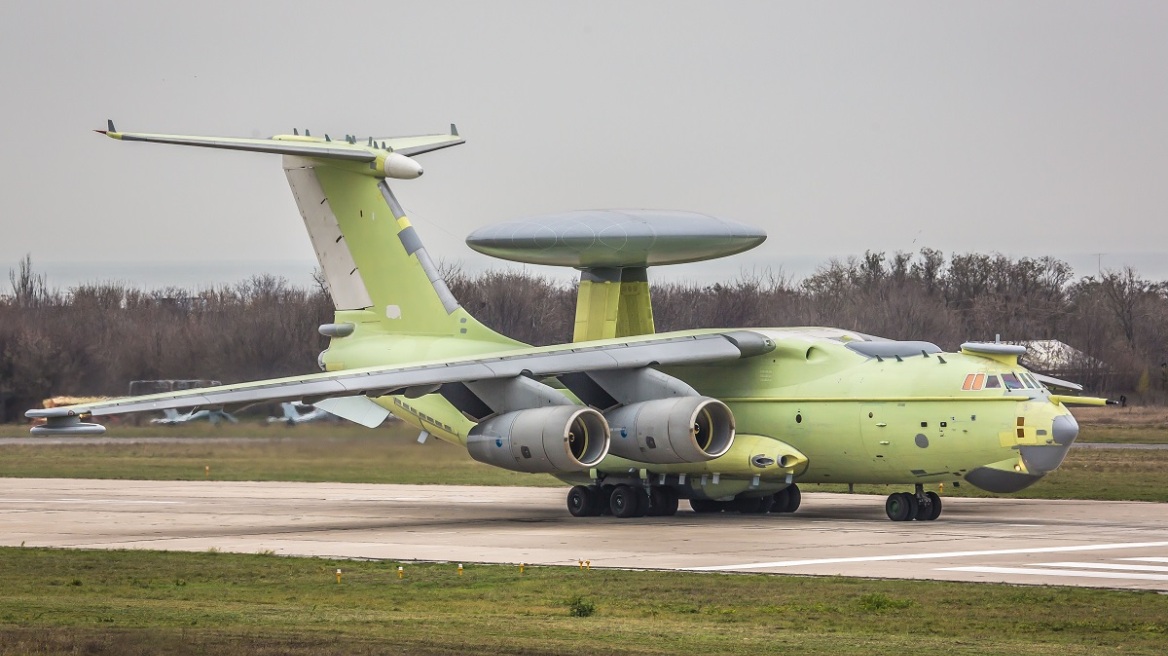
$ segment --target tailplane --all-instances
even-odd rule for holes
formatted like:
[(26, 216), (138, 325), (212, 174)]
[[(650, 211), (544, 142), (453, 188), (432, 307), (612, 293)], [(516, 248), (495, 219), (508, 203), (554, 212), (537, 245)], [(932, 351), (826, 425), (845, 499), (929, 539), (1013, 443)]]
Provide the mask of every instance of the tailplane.
[(116, 132), (111, 121), (106, 136), (124, 141), (162, 143), (284, 155), (282, 164), (337, 310), (335, 330), (353, 332), (354, 324), (376, 324), (375, 331), (384, 334), (460, 337), (509, 345), (519, 344), (486, 328), (462, 309), (446, 285), (387, 181), (418, 178), (424, 171), (412, 156), (464, 143), (453, 124), (449, 134), (363, 139), (350, 135), (337, 139), (311, 136), (308, 131), (264, 139), (245, 139)]

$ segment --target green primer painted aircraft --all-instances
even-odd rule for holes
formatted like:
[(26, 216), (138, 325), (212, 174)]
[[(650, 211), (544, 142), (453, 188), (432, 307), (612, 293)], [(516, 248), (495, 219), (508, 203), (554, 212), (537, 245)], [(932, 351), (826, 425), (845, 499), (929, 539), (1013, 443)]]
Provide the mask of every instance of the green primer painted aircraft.
[[(233, 139), (116, 132), (112, 120), (104, 134), (115, 139), (279, 154), (336, 306), (335, 321), (319, 328), (331, 341), (319, 360), (323, 373), (29, 411), (27, 416), (45, 419), (37, 434), (94, 434), (104, 431), (91, 417), (177, 408), (235, 408), (259, 402), (299, 401), (373, 428), (392, 413), (429, 435), (465, 447), (476, 460), (512, 470), (550, 473), (572, 485), (566, 502), (572, 515), (673, 515), (684, 497), (696, 512), (789, 513), (800, 506), (799, 483), (869, 483), (905, 485), (916, 491), (890, 494), (885, 507), (890, 520), (934, 520), (941, 513), (941, 499), (925, 485), (966, 482), (997, 493), (1019, 491), (1058, 467), (1079, 432), (1067, 404), (1101, 404), (1106, 401), (1051, 393), (1075, 385), (1031, 373), (1017, 363), (1023, 347), (996, 343), (967, 343), (951, 354), (928, 342), (887, 340), (836, 328), (713, 329), (655, 333), (645, 266), (670, 261), (667, 247), (632, 260), (606, 259), (603, 238), (595, 262), (561, 262), (582, 268), (574, 343), (533, 348), (490, 330), (465, 311), (450, 293), (387, 182), (415, 178), (423, 172), (412, 156), (463, 143), (453, 125), (449, 134), (394, 138), (314, 137), (307, 132), (264, 139)], [(548, 248), (537, 227), (494, 254), (505, 256)], [(762, 241), (748, 231), (712, 250), (724, 255)], [(699, 229), (669, 246), (678, 249), (713, 242)], [(504, 243), (488, 235), (472, 245), (486, 253)], [(604, 219), (635, 231), (642, 217)], [(711, 252), (675, 255), (674, 262), (713, 256)], [(681, 225), (690, 215), (665, 218)]]

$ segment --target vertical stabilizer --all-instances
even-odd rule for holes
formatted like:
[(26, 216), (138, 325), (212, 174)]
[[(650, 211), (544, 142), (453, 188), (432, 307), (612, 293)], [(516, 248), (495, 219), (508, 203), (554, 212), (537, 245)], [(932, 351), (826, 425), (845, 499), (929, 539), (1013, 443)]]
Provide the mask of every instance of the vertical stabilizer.
[(439, 275), (437, 268), (386, 181), (366, 174), (349, 165), (296, 156), (284, 156), (284, 169), (338, 311), (366, 310), (381, 322), (386, 332), (397, 334), (458, 336), (467, 334), (470, 328), (479, 337), (487, 330), (464, 311)]
[(385, 179), (416, 179), (424, 172), (412, 156), (465, 143), (452, 126), (450, 134), (406, 137), (368, 138), (360, 145), (356, 137), (348, 134), (343, 142), (311, 137), (307, 131), (261, 139), (116, 132), (111, 120), (103, 134), (119, 141), (166, 144), (283, 155), (286, 174), (338, 312), (338, 323), (323, 333), (335, 338), (354, 333), (349, 318), (364, 324), (377, 322), (377, 333), (428, 336), (444, 336), (511, 345), (519, 344), (484, 327), (461, 308), (439, 276), (435, 266), (393, 194)]

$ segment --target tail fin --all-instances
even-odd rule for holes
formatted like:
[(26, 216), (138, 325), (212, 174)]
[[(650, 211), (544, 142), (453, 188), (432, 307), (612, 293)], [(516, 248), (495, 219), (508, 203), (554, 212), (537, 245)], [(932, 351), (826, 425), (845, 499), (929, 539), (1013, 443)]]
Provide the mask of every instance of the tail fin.
[(338, 312), (337, 323), (377, 321), (382, 333), (462, 337), (511, 345), (518, 343), (488, 329), (464, 311), (450, 292), (385, 179), (389, 178), (412, 179), (422, 175), (422, 169), (410, 156), (464, 143), (452, 124), (450, 134), (360, 140), (347, 134), (343, 141), (297, 134), (279, 135), (269, 139), (243, 139), (114, 132), (111, 125), (106, 135), (114, 139), (282, 154), (284, 169)]
[(391, 332), (410, 334), (457, 334), (460, 306), (448, 289), (397, 200), (386, 182), (326, 161), (286, 155), (283, 166), (338, 311), (368, 310), (376, 315)]

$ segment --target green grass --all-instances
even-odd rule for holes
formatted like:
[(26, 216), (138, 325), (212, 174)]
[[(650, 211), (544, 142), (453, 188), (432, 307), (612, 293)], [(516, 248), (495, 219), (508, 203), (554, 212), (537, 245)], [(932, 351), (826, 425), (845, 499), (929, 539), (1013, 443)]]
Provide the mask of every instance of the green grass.
[(1077, 441), (1088, 443), (1120, 443), (1143, 444), (1163, 444), (1168, 443), (1168, 429), (1161, 427), (1137, 426), (1114, 426), (1086, 425), (1081, 427), (1081, 431)]
[(355, 426), (316, 424), (290, 428), (282, 425), (260, 426), (243, 424), (217, 428), (206, 425), (169, 431), (164, 428), (119, 428), (109, 431), (112, 436), (153, 436), (170, 434), (197, 437), (218, 436), (246, 436), (229, 442), (198, 441), (156, 444), (146, 443), (75, 445), (0, 445), (0, 477), (46, 477), (169, 480), (287, 481), (377, 483), (554, 486), (563, 484), (548, 475), (532, 475), (504, 470), (475, 462), (463, 448), (432, 438), (422, 445), (416, 442), (417, 431), (398, 424), (373, 430)]
[[(959, 654), (1161, 654), (1168, 639), (1168, 595), (1072, 588), (779, 576), (580, 570), (573, 568), (528, 568), (522, 576), (515, 567), (468, 565), (460, 578), (453, 564), (342, 561), (217, 553), (107, 552), (8, 548), (0, 553), (0, 654), (55, 653), (112, 654), (183, 653), (269, 654), (464, 653), (555, 654), (930, 653)], [(336, 584), (335, 569), (343, 568), (343, 583)], [(405, 567), (405, 579), (397, 580), (397, 565)]]
[[(548, 486), (564, 485), (550, 476), (510, 472), (473, 461), (463, 449), (434, 439), (418, 445), (415, 431), (400, 424), (375, 430), (345, 425), (267, 426), (243, 424), (216, 428), (208, 425), (188, 426), (179, 429), (115, 427), (110, 435), (126, 437), (163, 435), (241, 437), (225, 442), (202, 441), (128, 444), (0, 446), (0, 477), (45, 477), (121, 479), (271, 481)], [(1062, 467), (1033, 486), (1014, 495), (994, 495), (963, 484), (959, 489), (946, 484), (947, 496), (1102, 499), (1168, 502), (1168, 450), (1072, 449)], [(856, 492), (888, 494), (890, 486), (856, 486)], [(847, 491), (842, 485), (809, 485), (807, 491)]]

